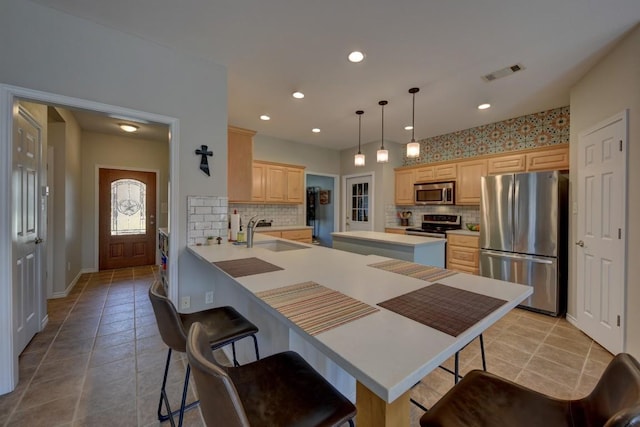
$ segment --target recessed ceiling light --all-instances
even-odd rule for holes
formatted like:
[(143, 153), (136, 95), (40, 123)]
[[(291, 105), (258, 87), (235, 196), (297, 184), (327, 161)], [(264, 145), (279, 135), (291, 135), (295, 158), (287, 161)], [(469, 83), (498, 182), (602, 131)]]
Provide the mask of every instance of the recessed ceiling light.
[(409, 125), (407, 126), (406, 127), (405, 125), (404, 130), (412, 130), (413, 128), (413, 126)]
[(131, 133), (132, 132), (136, 132), (139, 128), (138, 126), (134, 125), (121, 123), (119, 126), (123, 131)]
[(478, 105), (477, 109), (484, 110), (489, 108), (492, 106), (488, 103), (485, 103)]
[(292, 96), (297, 99), (301, 99), (305, 97), (305, 95), (301, 92), (297, 91), (293, 93)]
[(321, 130), (318, 128), (313, 128), (312, 131), (314, 133), (320, 133)]
[(266, 115), (261, 115), (260, 118), (261, 120), (266, 121), (270, 120), (270, 116)]
[(365, 56), (364, 53), (363, 53), (359, 51), (352, 51), (348, 56), (349, 61), (354, 63), (358, 63), (362, 61), (363, 60)]

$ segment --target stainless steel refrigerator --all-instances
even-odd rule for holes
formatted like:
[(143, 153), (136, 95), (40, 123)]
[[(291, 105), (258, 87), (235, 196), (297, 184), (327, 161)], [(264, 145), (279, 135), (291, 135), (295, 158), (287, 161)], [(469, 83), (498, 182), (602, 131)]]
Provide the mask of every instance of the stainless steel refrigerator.
[(568, 178), (556, 171), (545, 172), (509, 174), (481, 177), (480, 267), (480, 275), (531, 286), (534, 288), (533, 295), (523, 302), (521, 307), (556, 316), (562, 314), (566, 309), (567, 277), (567, 222)]

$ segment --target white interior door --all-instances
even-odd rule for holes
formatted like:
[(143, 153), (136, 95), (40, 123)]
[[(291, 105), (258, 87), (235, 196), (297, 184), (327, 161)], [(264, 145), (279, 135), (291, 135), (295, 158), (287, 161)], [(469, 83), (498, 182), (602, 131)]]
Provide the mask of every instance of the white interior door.
[(346, 189), (345, 193), (346, 197), (345, 210), (346, 214), (345, 231), (373, 231), (373, 225), (372, 215), (373, 209), (373, 200), (372, 175), (361, 175), (363, 176), (346, 177)]
[(615, 354), (624, 350), (624, 300), (626, 253), (626, 194), (627, 158), (626, 115), (622, 114), (580, 135), (578, 151), (578, 231), (576, 239), (577, 257), (577, 290), (578, 306), (577, 321), (579, 328), (608, 350)]
[(40, 192), (41, 185), (42, 137), (42, 127), (24, 107), (20, 105), (14, 111), (13, 148), (13, 189), (14, 209), (13, 246), (14, 266), (13, 283), (14, 333), (15, 353), (19, 355), (40, 328), (39, 303), (42, 289), (41, 282), (41, 249), (43, 240), (39, 234), (41, 230), (41, 218), (45, 202)]

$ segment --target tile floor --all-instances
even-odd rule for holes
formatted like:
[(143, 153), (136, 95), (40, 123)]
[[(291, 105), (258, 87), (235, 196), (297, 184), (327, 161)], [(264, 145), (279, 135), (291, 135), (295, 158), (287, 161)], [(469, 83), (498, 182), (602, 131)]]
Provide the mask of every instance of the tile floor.
[[(20, 357), (20, 381), (15, 391), (0, 397), (0, 420), (2, 426), (158, 426), (156, 414), (160, 385), (166, 356), (166, 348), (159, 337), (153, 312), (147, 296), (148, 288), (155, 278), (155, 268), (145, 267), (109, 271), (83, 275), (68, 297), (48, 301), (49, 322), (44, 331), (36, 335)], [(548, 317), (522, 310), (514, 310), (484, 334), (488, 370), (545, 393), (562, 398), (579, 397), (590, 391), (612, 356), (565, 320)], [(438, 368), (413, 389), (412, 398), (429, 407), (453, 385), (453, 376)], [(171, 401), (178, 402), (185, 368), (184, 359), (178, 355), (172, 363), (168, 388)], [(481, 366), (477, 339), (461, 352), (461, 369), (463, 373)], [(185, 417), (185, 426), (204, 426), (199, 410), (191, 410)], [(412, 405), (411, 426), (417, 426), (422, 411)]]

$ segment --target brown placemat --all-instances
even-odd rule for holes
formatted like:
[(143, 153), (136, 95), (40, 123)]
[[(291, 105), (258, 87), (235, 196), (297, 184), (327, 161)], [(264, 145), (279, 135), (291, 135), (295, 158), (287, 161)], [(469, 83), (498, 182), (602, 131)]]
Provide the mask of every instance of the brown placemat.
[(212, 263), (234, 278), (245, 276), (270, 272), (274, 271), (283, 270), (283, 268), (270, 263), (255, 257), (248, 258), (225, 261), (215, 262)]
[(507, 301), (444, 285), (445, 284), (436, 283), (377, 304), (382, 307), (455, 337), (507, 302)]
[(426, 281), (432, 282), (457, 274), (457, 272), (433, 266), (429, 266), (401, 260), (389, 260), (371, 264), (368, 266), (411, 277)]
[(315, 335), (378, 311), (378, 309), (334, 290), (325, 287), (315, 282), (310, 281), (256, 293), (257, 296), (291, 320), (310, 335)]

